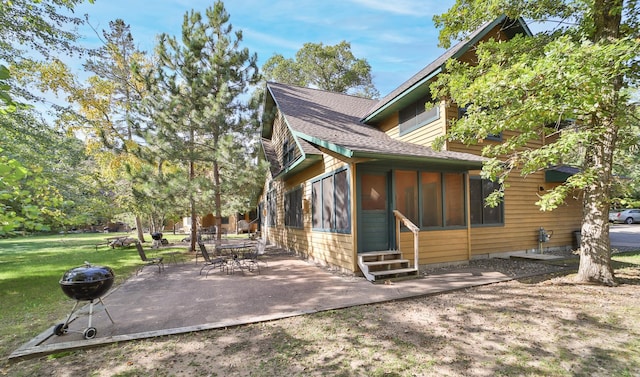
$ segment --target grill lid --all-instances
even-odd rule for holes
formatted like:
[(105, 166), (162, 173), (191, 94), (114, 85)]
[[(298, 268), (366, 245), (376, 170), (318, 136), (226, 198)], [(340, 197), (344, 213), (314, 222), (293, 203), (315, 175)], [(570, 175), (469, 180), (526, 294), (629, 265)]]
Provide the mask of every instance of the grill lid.
[(81, 283), (98, 282), (108, 280), (113, 280), (115, 276), (114, 272), (110, 267), (104, 266), (92, 265), (88, 262), (85, 262), (85, 265), (73, 268), (65, 272), (60, 281), (60, 285), (71, 285)]
[(110, 267), (102, 266), (94, 266), (85, 261), (85, 265), (68, 270), (63, 276), (59, 282), (62, 291), (69, 297), (78, 300), (93, 300), (102, 296), (110, 289), (113, 284), (115, 275), (113, 271)]

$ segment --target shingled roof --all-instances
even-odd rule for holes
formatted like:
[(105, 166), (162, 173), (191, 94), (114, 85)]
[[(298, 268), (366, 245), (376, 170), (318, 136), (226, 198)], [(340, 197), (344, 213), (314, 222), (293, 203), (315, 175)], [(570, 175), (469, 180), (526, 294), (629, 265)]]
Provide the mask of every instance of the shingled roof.
[(463, 163), (475, 166), (480, 165), (484, 158), (471, 154), (446, 151), (438, 152), (431, 148), (397, 140), (392, 138), (378, 128), (365, 124), (359, 121), (376, 101), (337, 93), (276, 83), (268, 83), (267, 88), (274, 100), (275, 104), (281, 112), (293, 135), (314, 145), (320, 146), (349, 157), (361, 157), (410, 158), (420, 160), (437, 160)]
[[(265, 114), (270, 114), (274, 105), (279, 109), (302, 151), (302, 160), (312, 160), (320, 156), (319, 146), (349, 157), (353, 157), (415, 160), (454, 164), (468, 168), (480, 166), (484, 158), (473, 154), (446, 151), (438, 152), (428, 147), (393, 139), (375, 126), (377, 122), (429, 92), (428, 86), (431, 79), (441, 72), (447, 60), (460, 57), (474, 45), (497, 27), (510, 38), (519, 33), (532, 34), (522, 19), (512, 20), (504, 16), (483, 25), (412, 77), (379, 101), (320, 90), (270, 82), (267, 86), (268, 96)], [(268, 141), (271, 136), (272, 125), (266, 121), (262, 134), (268, 159), (276, 159), (275, 152)], [(277, 161), (272, 161), (272, 173), (278, 170), (282, 172), (282, 167), (274, 165)]]
[(463, 40), (452, 47), (439, 57), (380, 100), (373, 105), (362, 119), (365, 122), (374, 122), (379, 119), (385, 117), (386, 110), (395, 111), (397, 107), (401, 107), (404, 105), (393, 106), (406, 94), (412, 92), (417, 88), (422, 86), (420, 95), (423, 95), (429, 91), (428, 87), (429, 81), (442, 71), (446, 62), (452, 58), (459, 58), (480, 40), (496, 27), (500, 25), (500, 30), (506, 34), (509, 38), (518, 33), (532, 34), (522, 19), (512, 20), (504, 16), (493, 21), (484, 23), (480, 27), (470, 34)]

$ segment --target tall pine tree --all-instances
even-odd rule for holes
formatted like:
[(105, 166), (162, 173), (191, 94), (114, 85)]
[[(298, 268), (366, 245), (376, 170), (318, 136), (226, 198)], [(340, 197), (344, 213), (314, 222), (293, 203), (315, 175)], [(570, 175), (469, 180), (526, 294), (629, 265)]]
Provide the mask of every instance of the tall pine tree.
[[(248, 48), (241, 48), (242, 32), (234, 31), (229, 21), (230, 17), (221, 1), (216, 1), (214, 5), (206, 9), (205, 18), (198, 12), (193, 10), (184, 15), (181, 40), (164, 34), (160, 35), (156, 53), (158, 57), (157, 66), (145, 74), (149, 95), (144, 102), (149, 119), (146, 135), (150, 144), (162, 145), (165, 159), (184, 163), (189, 172), (189, 197), (191, 217), (191, 249), (194, 250), (197, 237), (197, 214), (203, 210), (212, 209), (216, 217), (218, 229), (220, 228), (225, 195), (235, 194), (223, 192), (222, 172), (226, 169), (234, 169), (233, 161), (221, 164), (221, 157), (227, 155), (229, 150), (244, 150), (246, 142), (255, 135), (255, 128), (247, 119), (251, 114), (251, 109), (244, 99), (249, 97), (247, 93), (250, 87), (258, 83), (259, 76), (256, 64), (257, 56), (249, 53)], [(207, 166), (207, 185), (202, 184), (202, 177), (197, 174), (203, 166)], [(213, 203), (202, 202), (210, 190)]]

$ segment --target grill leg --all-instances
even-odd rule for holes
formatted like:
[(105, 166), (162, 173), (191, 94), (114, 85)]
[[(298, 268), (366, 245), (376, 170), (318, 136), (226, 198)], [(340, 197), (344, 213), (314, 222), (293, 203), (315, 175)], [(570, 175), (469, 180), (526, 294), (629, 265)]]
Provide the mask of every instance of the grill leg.
[(106, 313), (112, 324), (116, 324), (115, 323), (110, 315), (110, 314), (107, 309), (106, 305), (104, 303), (101, 299), (102, 298), (98, 298), (98, 299), (103, 306)]
[(88, 328), (91, 328), (92, 326), (92, 317), (94, 304), (92, 299), (90, 302), (89, 314), (88, 323)]
[(80, 301), (77, 300), (73, 307), (71, 312), (68, 317), (63, 326), (65, 328), (67, 327), (71, 320), (71, 318), (75, 312), (78, 306)]

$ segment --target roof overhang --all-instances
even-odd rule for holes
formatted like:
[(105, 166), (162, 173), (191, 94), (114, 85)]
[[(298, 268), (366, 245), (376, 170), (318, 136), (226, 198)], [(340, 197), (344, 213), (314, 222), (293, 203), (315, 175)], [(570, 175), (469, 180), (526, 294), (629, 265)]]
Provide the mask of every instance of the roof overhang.
[(352, 157), (354, 152), (347, 148), (313, 136), (310, 136), (300, 132), (292, 131), (293, 135), (309, 142), (344, 156), (348, 158)]
[(511, 39), (520, 32), (524, 32), (528, 37), (533, 35), (529, 28), (522, 18), (519, 18), (515, 20), (510, 20), (505, 14), (487, 25), (483, 28), (482, 32), (476, 34), (464, 44), (462, 48), (455, 52), (452, 57), (456, 59), (459, 58), (467, 52), (471, 47), (475, 45), (487, 35), (492, 30), (498, 25), (509, 22), (514, 23), (506, 27), (501, 30), (506, 33), (507, 37)]
[(509, 39), (513, 38), (517, 34), (524, 32), (528, 37), (533, 35), (528, 27), (522, 18), (514, 20), (509, 19), (504, 15), (487, 24), (480, 30), (472, 34), (472, 37), (464, 43), (458, 45), (444, 53), (441, 57), (435, 60), (432, 64), (437, 62), (449, 53), (453, 54), (431, 70), (426, 72), (423, 77), (367, 116), (360, 120), (365, 123), (375, 123), (406, 106), (426, 94), (430, 91), (429, 85), (432, 79), (442, 72), (448, 60), (453, 59), (458, 59), (468, 51), (481, 40), (486, 37), (489, 32), (499, 25), (507, 22), (512, 23), (503, 29)]
[(368, 161), (378, 161), (386, 163), (390, 162), (399, 163), (408, 163), (413, 164), (417, 163), (432, 166), (436, 166), (439, 168), (454, 168), (457, 170), (472, 170), (481, 169), (483, 165), (483, 161), (478, 161), (449, 158), (443, 158), (420, 156), (408, 156), (388, 154), (361, 152), (357, 152), (353, 154), (354, 158), (368, 159)]
[(354, 158), (370, 160), (379, 160), (412, 163), (424, 163), (446, 167), (447, 166), (465, 169), (466, 170), (478, 169), (482, 168), (483, 161), (479, 160), (468, 160), (444, 157), (440, 158), (434, 157), (409, 155), (369, 152), (352, 150), (342, 146), (314, 137), (298, 132), (294, 132), (295, 136), (301, 138), (328, 150), (334, 152), (347, 158)]
[(265, 86), (265, 96), (263, 104), (263, 112), (261, 117), (262, 127), (261, 133), (261, 137), (264, 138), (270, 139), (273, 131), (273, 121), (275, 117), (277, 107), (276, 106), (276, 102), (267, 82)]
[(306, 154), (308, 155), (303, 155), (286, 167), (273, 177), (273, 179), (284, 179), (290, 176), (300, 172), (304, 170), (314, 164), (322, 160), (322, 155), (310, 155)]
[(580, 172), (580, 169), (575, 167), (564, 165), (558, 165), (560, 166), (555, 166), (545, 169), (545, 182), (550, 183), (561, 183), (566, 182), (568, 178)]
[(442, 66), (436, 69), (402, 93), (391, 100), (371, 114), (361, 120), (363, 123), (375, 123), (387, 117), (389, 113), (396, 112), (412, 103), (430, 92), (429, 83), (432, 79), (442, 71)]

